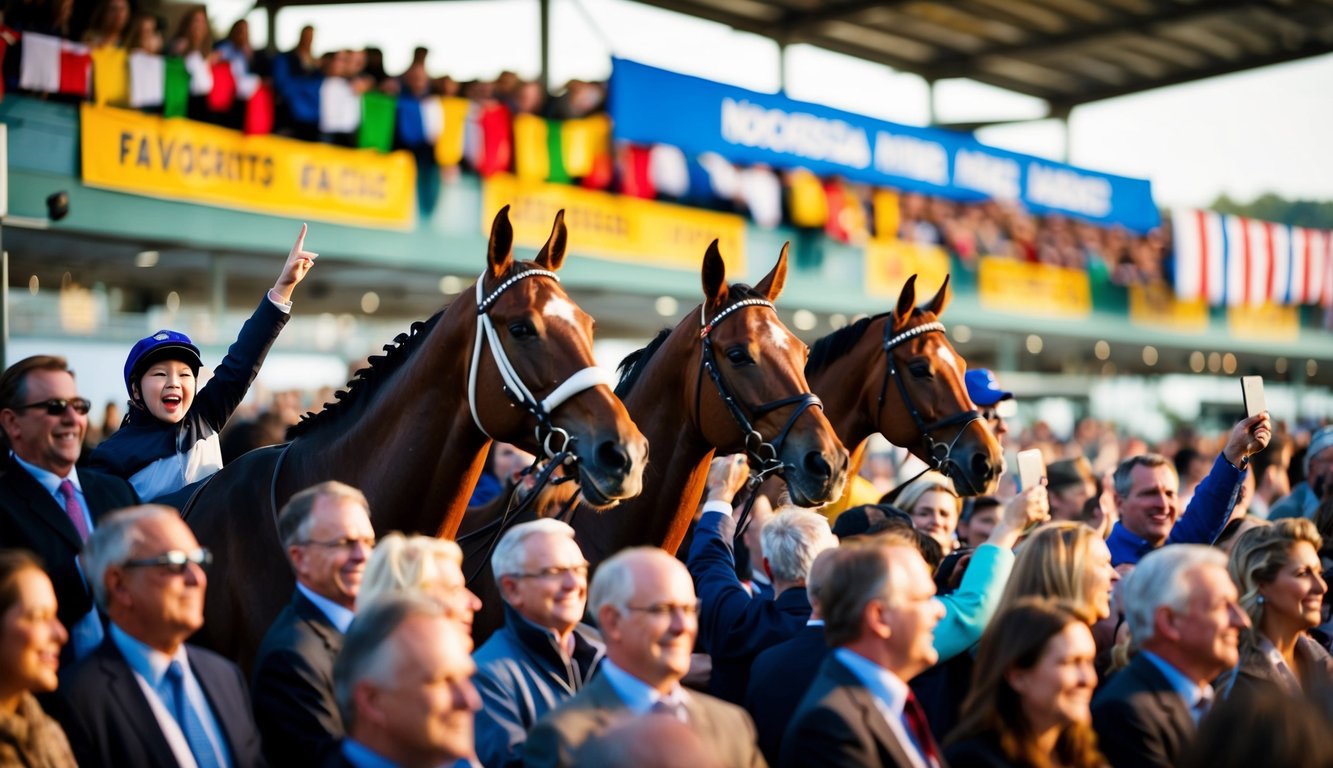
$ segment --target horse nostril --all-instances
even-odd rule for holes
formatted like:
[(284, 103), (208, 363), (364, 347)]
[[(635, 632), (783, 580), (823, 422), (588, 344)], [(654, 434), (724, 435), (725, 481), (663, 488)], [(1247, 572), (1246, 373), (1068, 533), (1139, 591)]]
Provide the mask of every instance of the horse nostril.
[(817, 451), (810, 451), (805, 455), (803, 463), (805, 471), (812, 476), (826, 478), (832, 476), (832, 469), (823, 455), (823, 454)]
[(988, 457), (982, 453), (975, 453), (972, 458), (972, 474), (977, 477), (982, 477), (989, 480), (997, 474), (997, 467), (991, 463)]
[(629, 455), (621, 445), (615, 441), (607, 440), (600, 444), (596, 452), (596, 460), (603, 468), (620, 471), (627, 471), (632, 462)]

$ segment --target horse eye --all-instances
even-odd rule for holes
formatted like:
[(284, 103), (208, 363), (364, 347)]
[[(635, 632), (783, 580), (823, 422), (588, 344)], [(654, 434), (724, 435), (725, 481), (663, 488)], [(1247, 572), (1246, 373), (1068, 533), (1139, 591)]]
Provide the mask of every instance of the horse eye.
[(909, 364), (909, 371), (914, 377), (921, 378), (925, 378), (931, 375), (930, 363), (922, 361)]
[(752, 362), (748, 352), (744, 347), (739, 346), (729, 349), (726, 353), (728, 360), (735, 365), (744, 365)]
[(515, 338), (520, 339), (536, 335), (537, 333), (535, 328), (531, 322), (526, 320), (521, 320), (509, 324), (508, 328), (511, 334)]

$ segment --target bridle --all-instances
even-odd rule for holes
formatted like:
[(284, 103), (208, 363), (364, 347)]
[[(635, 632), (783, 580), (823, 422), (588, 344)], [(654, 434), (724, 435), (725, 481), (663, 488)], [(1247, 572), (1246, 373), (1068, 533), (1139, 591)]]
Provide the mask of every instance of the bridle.
[[(912, 398), (907, 386), (898, 372), (893, 350), (905, 342), (924, 334), (933, 332), (946, 333), (945, 325), (937, 321), (926, 323), (909, 328), (891, 336), (892, 322), (888, 320), (885, 324), (883, 347), (887, 365), (886, 375), (881, 387), (877, 407), (877, 414), (883, 409), (889, 380), (894, 380), (897, 384), (900, 395), (922, 437), (922, 442), (930, 469), (943, 472), (957, 483), (964, 481), (969, 488), (957, 488), (962, 495), (978, 495), (984, 493), (986, 489), (975, 487), (969, 475), (953, 455), (955, 445), (969, 424), (982, 418), (980, 413), (975, 409), (963, 411), (932, 423), (927, 423)], [(954, 426), (958, 427), (952, 438), (947, 444), (935, 438), (933, 432)], [(955, 471), (949, 473), (949, 467), (953, 467)]]

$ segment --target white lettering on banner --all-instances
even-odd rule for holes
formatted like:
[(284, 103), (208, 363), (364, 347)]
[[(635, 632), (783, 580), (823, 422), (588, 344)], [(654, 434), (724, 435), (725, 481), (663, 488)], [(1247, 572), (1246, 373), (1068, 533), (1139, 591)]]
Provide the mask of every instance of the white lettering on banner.
[(1009, 158), (999, 157), (981, 152), (959, 149), (955, 157), (954, 182), (956, 186), (980, 191), (1000, 200), (1017, 200), (1020, 195), (1020, 166), (1018, 162)]
[(868, 167), (870, 163), (869, 142), (865, 131), (841, 120), (821, 118), (807, 113), (788, 113), (778, 109), (768, 109), (747, 101), (724, 98), (722, 102), (721, 125), (723, 139), (730, 143), (800, 156), (808, 159), (831, 162), (858, 169)]
[(875, 169), (880, 172), (924, 181), (941, 186), (949, 185), (948, 153), (942, 145), (910, 136), (896, 135), (880, 130), (876, 135), (875, 152)]
[(1055, 168), (1032, 163), (1028, 165), (1027, 199), (1036, 204), (1092, 216), (1105, 216), (1110, 213), (1112, 190), (1109, 181), (1099, 177), (1085, 176), (1068, 169)]

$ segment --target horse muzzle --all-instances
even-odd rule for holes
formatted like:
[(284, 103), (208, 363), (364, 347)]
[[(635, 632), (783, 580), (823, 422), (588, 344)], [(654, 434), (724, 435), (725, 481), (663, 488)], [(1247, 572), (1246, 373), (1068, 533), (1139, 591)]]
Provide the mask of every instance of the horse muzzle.
[(847, 451), (840, 446), (835, 446), (820, 450), (809, 450), (804, 452), (793, 462), (784, 462), (784, 473), (792, 503), (802, 507), (817, 507), (840, 498), (846, 485), (849, 459)]
[(578, 460), (578, 476), (584, 501), (595, 508), (610, 508), (620, 502), (637, 496), (642, 490), (644, 469), (646, 465), (648, 450), (646, 440), (639, 435), (638, 439), (623, 441), (608, 439), (593, 441), (593, 447), (587, 451), (576, 449)]

